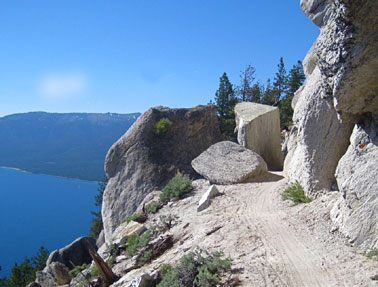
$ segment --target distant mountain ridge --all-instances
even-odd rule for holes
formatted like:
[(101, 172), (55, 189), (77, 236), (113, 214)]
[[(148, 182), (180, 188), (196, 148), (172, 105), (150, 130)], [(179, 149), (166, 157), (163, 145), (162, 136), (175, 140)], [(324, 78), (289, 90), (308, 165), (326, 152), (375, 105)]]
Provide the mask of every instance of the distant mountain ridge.
[(105, 175), (103, 166), (106, 154), (111, 145), (126, 132), (139, 116), (140, 113), (123, 114), (109, 113), (63, 113), (29, 112), (0, 117), (0, 166), (17, 168), (36, 173), (89, 180), (101, 180)]

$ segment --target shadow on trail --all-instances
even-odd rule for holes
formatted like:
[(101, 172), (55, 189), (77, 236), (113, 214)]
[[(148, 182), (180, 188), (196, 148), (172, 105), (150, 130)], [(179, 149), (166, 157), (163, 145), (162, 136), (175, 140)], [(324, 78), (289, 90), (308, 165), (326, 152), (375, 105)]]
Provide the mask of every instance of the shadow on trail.
[(246, 181), (245, 183), (249, 183), (266, 182), (276, 182), (284, 178), (281, 174), (283, 173), (281, 172), (268, 172), (268, 173), (263, 175), (256, 178), (253, 178)]

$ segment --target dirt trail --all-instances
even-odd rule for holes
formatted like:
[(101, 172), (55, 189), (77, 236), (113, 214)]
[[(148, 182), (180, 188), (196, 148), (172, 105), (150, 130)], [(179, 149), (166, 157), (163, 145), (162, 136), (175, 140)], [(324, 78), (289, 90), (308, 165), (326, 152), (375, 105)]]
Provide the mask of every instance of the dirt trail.
[[(173, 264), (189, 251), (198, 247), (210, 251), (220, 250), (233, 259), (233, 267), (238, 270), (237, 275), (241, 280), (241, 286), (251, 287), (260, 286), (298, 286), (302, 287), (323, 286), (329, 287), (334, 286), (378, 286), (378, 281), (370, 279), (378, 274), (378, 262), (367, 259), (362, 253), (349, 245), (346, 238), (333, 227), (329, 219), (329, 211), (336, 199), (338, 193), (330, 193), (310, 203), (296, 206), (282, 201), (281, 194), (288, 182), (278, 173), (272, 173), (258, 182), (223, 186), (217, 186), (224, 195), (213, 198), (210, 207), (197, 213), (197, 204), (202, 195), (209, 187), (209, 183), (205, 180), (194, 181), (195, 191), (185, 199), (166, 206), (148, 219), (147, 228), (156, 225), (162, 215), (171, 216), (174, 220), (173, 227), (168, 231), (178, 240), (174, 247), (145, 267), (129, 272), (116, 287), (128, 286), (125, 282), (129, 282), (144, 272), (151, 274), (160, 268), (161, 264), (169, 262)], [(122, 275), (122, 264), (115, 268), (116, 273)]]
[(293, 228), (289, 226), (287, 221), (283, 220), (284, 216), (282, 209), (276, 208), (277, 193), (282, 182), (280, 181), (264, 183), (247, 198), (245, 214), (251, 225), (258, 222), (259, 232), (267, 251), (267, 262), (271, 260), (270, 252), (273, 250), (278, 253), (284, 271), (284, 275), (281, 279), (285, 286), (335, 286), (338, 278), (335, 278), (335, 274), (331, 275), (322, 264), (324, 253), (322, 246), (318, 246), (313, 244), (305, 238), (294, 232)]

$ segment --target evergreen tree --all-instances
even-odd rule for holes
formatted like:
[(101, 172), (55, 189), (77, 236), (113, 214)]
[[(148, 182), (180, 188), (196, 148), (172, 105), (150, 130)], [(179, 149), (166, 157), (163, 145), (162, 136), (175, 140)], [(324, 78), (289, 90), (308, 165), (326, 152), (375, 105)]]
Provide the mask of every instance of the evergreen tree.
[(279, 104), (280, 112), (281, 128), (288, 127), (292, 124), (293, 108), (292, 110), (291, 104), (294, 94), (305, 81), (305, 76), (303, 70), (302, 62), (298, 61), (289, 72), (287, 84), (287, 93), (285, 97), (281, 100)]
[(260, 83), (256, 83), (251, 87), (251, 91), (249, 101), (257, 103), (260, 103), (263, 97), (264, 93), (264, 86)]
[(9, 278), (3, 277), (5, 278), (0, 279), (0, 286), (25, 286), (32, 282), (36, 279), (36, 272), (42, 270), (46, 265), (47, 258), (49, 253), (47, 249), (43, 247), (40, 247), (38, 253), (34, 256), (30, 258), (25, 257), (21, 264), (15, 263), (11, 270), (11, 274)]
[(43, 270), (46, 265), (47, 260), (48, 258), (49, 252), (45, 247), (41, 246), (35, 256), (31, 257), (31, 263), (36, 270)]
[(278, 70), (275, 76), (274, 80), (273, 85), (275, 96), (273, 105), (276, 106), (282, 98), (284, 98), (286, 94), (287, 90), (287, 78), (283, 57), (281, 57), (278, 66)]
[(97, 211), (91, 211), (91, 213), (94, 217), (91, 220), (91, 224), (89, 232), (89, 236), (92, 237), (97, 237), (103, 228), (103, 224), (101, 210), (103, 195), (105, 189), (107, 184), (107, 180), (106, 178), (104, 179), (98, 183), (98, 186), (97, 190), (98, 192), (95, 197), (95, 206), (99, 207), (100, 210), (96, 212)]
[(253, 91), (252, 84), (255, 79), (254, 75), (255, 71), (255, 68), (251, 65), (250, 64), (246, 66), (245, 70), (241, 72), (240, 76), (241, 82), (240, 86), (237, 86), (236, 90), (239, 100), (244, 101), (250, 101), (248, 102), (254, 101), (253, 96)]
[(232, 85), (229, 80), (226, 73), (223, 73), (220, 79), (219, 87), (215, 95), (215, 105), (217, 108), (217, 112), (218, 118), (220, 122), (220, 128), (223, 135), (228, 139), (234, 139), (235, 120), (234, 107), (237, 102), (237, 99), (234, 92)]
[(265, 90), (263, 91), (263, 95), (261, 101), (262, 104), (270, 105), (274, 105), (276, 97), (276, 92), (273, 88), (271, 84), (271, 80), (268, 78)]
[(288, 88), (287, 92), (288, 96), (294, 97), (294, 94), (304, 82), (305, 80), (305, 76), (303, 70), (303, 66), (301, 61), (297, 61), (297, 64), (293, 66), (293, 67), (289, 72), (288, 80), (287, 84)]

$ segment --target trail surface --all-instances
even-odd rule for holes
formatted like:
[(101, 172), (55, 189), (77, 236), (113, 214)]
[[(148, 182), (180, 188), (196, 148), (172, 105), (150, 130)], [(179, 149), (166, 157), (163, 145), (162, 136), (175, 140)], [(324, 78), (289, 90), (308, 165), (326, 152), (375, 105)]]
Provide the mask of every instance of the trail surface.
[[(168, 232), (178, 240), (174, 247), (148, 265), (126, 274), (120, 284), (113, 286), (120, 287), (127, 286), (128, 282), (145, 272), (152, 274), (167, 262), (174, 264), (186, 253), (199, 247), (204, 250), (211, 251), (220, 250), (233, 259), (233, 266), (235, 273), (241, 280), (241, 286), (298, 286), (302, 287), (321, 286), (378, 286), (378, 281), (372, 279), (378, 272), (378, 262), (367, 259), (365, 255), (349, 245), (347, 240), (333, 225), (329, 218), (329, 212), (339, 195), (335, 193), (330, 193), (309, 203), (296, 206), (287, 201), (282, 201), (281, 193), (287, 186), (287, 182), (281, 173), (272, 173), (256, 182), (217, 187), (223, 195), (212, 199), (210, 207), (197, 213), (197, 204), (202, 195), (209, 187), (209, 183), (203, 179), (194, 182), (195, 189), (193, 194), (182, 200), (163, 207), (156, 215), (151, 215), (146, 223), (147, 227), (155, 226), (159, 223), (161, 216), (173, 217), (173, 226)], [(122, 277), (122, 264), (113, 268)]]
[[(249, 225), (257, 224), (258, 228), (257, 230), (264, 244), (266, 251), (266, 261), (270, 266), (280, 265), (280, 277), (282, 285), (291, 286), (336, 286), (341, 281), (336, 270), (330, 274), (329, 269), (324, 266), (323, 262), (327, 254), (324, 254), (324, 249), (322, 245), (308, 239), (305, 234), (297, 233), (285, 218), (285, 213), (283, 209), (279, 208), (278, 203), (280, 187), (283, 180), (268, 182), (263, 183), (246, 198), (246, 206), (245, 215)], [(270, 282), (267, 279), (266, 283)]]

